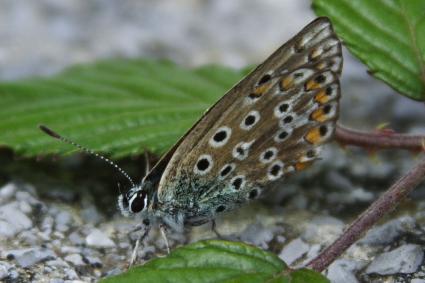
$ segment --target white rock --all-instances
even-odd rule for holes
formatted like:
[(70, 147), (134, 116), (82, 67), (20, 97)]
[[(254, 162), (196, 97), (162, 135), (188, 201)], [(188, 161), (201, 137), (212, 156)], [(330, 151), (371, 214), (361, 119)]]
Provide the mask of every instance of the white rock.
[(330, 265), (327, 272), (327, 278), (333, 283), (357, 283), (359, 282), (355, 276), (353, 272), (360, 268), (358, 263), (350, 260), (344, 259), (339, 259), (341, 260), (337, 260)]
[(64, 259), (66, 261), (71, 263), (75, 266), (82, 266), (87, 264), (83, 261), (82, 255), (75, 253), (75, 254), (71, 254), (66, 256)]
[(409, 230), (413, 229), (415, 225), (415, 220), (411, 217), (405, 216), (387, 222), (384, 224), (371, 229), (367, 233), (364, 238), (357, 242), (361, 244), (374, 245), (386, 245), (391, 243), (395, 239), (402, 233)]
[(59, 231), (64, 232), (68, 230), (69, 230), (71, 222), (72, 222), (72, 215), (67, 211), (60, 211), (57, 215), (56, 213), (55, 220), (56, 226), (55, 228)]
[(9, 273), (9, 269), (11, 266), (10, 264), (6, 262), (1, 262), (0, 260), (0, 280), (4, 279), (4, 278), (8, 277)]
[(424, 255), (424, 253), (421, 246), (412, 244), (406, 244), (402, 246), (389, 252), (382, 253), (373, 260), (371, 264), (367, 268), (365, 272), (369, 274), (374, 273), (385, 275), (400, 273), (414, 273), (422, 262)]
[(307, 224), (307, 227), (303, 233), (301, 237), (308, 242), (313, 243), (328, 244), (334, 241), (342, 232), (345, 224), (340, 220), (336, 218), (329, 216), (318, 216), (313, 218), (311, 222)]
[(299, 238), (293, 240), (284, 247), (280, 253), (279, 256), (286, 264), (290, 265), (309, 251), (309, 245)]
[(50, 249), (34, 248), (29, 248), (31, 249), (19, 250), (11, 254), (14, 254), (17, 262), (21, 267), (26, 268), (30, 267), (35, 264), (41, 261), (47, 260), (48, 259), (52, 259), (56, 258), (56, 254), (51, 250)]
[(416, 279), (412, 279), (410, 283), (425, 283), (425, 279), (421, 279), (415, 278)]
[(241, 235), (241, 239), (242, 241), (250, 243), (256, 246), (258, 246), (264, 249), (268, 249), (268, 244), (273, 238), (275, 229), (272, 229), (264, 227), (261, 223), (254, 223), (256, 224), (249, 225)]
[(13, 197), (17, 190), (17, 186), (13, 183), (9, 183), (0, 188), (0, 204), (2, 203), (6, 203), (9, 199)]
[(17, 208), (17, 203), (13, 202), (0, 207), (0, 220), (9, 223), (11, 227), (9, 231), (0, 231), (6, 234), (11, 234), (13, 235), (19, 232), (32, 227), (32, 221), (23, 213), (19, 210)]
[(9, 238), (10, 238), (14, 236), (17, 232), (17, 231), (14, 225), (10, 224), (10, 223), (0, 219), (0, 240), (2, 237)]
[(95, 247), (101, 247), (105, 248), (114, 247), (115, 243), (103, 232), (97, 229), (93, 229), (91, 233), (86, 237), (86, 243), (88, 246)]

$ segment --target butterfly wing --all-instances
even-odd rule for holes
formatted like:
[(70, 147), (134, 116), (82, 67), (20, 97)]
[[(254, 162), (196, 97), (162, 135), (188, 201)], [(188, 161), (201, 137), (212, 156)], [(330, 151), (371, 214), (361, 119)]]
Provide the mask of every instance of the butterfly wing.
[(258, 195), (267, 185), (280, 179), (288, 173), (302, 169), (316, 159), (321, 145), (332, 137), (338, 113), (338, 101), (340, 94), (339, 77), (342, 66), (341, 45), (334, 33), (331, 24), (327, 18), (318, 18), (276, 51), (262, 64), (235, 86), (214, 105), (177, 144), (161, 165), (163, 170), (158, 189), (158, 208), (167, 214), (182, 214), (186, 221), (190, 223), (204, 222), (214, 217), (215, 213), (230, 209)]

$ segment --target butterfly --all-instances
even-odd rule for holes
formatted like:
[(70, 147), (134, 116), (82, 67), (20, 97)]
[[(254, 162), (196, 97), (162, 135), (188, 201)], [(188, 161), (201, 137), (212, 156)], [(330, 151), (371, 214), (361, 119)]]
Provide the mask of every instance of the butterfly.
[[(144, 225), (149, 226), (159, 224), (180, 232), (185, 225), (199, 225), (212, 221), (221, 213), (232, 210), (244, 203), (256, 198), (275, 182), (279, 182), (290, 173), (302, 170), (318, 158), (321, 146), (332, 138), (338, 114), (340, 91), (339, 77), (341, 73), (342, 63), (341, 43), (335, 34), (328, 18), (320, 17), (309, 24), (300, 32), (281, 47), (217, 101), (158, 162), (143, 179), (140, 184), (135, 185), (124, 171), (118, 169), (128, 177), (133, 185), (127, 192), (121, 194), (118, 199), (118, 205), (124, 216), (141, 215)], [(41, 129), (53, 137), (64, 139), (56, 133), (42, 125)], [(101, 157), (117, 167), (108, 159)]]

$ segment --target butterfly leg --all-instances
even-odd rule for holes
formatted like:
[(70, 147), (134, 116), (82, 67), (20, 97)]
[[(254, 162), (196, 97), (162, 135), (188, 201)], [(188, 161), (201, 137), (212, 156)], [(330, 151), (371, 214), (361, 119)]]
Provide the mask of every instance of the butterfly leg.
[[(145, 230), (138, 238), (133, 249), (131, 258), (129, 263), (129, 267), (130, 267), (134, 264), (137, 259), (137, 253), (140, 243), (141, 242), (145, 239), (148, 234), (150, 230), (150, 226), (144, 226)], [(137, 226), (132, 232), (134, 232), (142, 229), (142, 227), (141, 226)]]
[(160, 224), (159, 227), (160, 231), (166, 245), (167, 252), (169, 255), (170, 251), (168, 239), (166, 233), (166, 228), (164, 224)]
[(217, 238), (222, 239), (223, 239), (222, 235), (219, 233), (216, 227), (216, 223), (214, 219), (212, 220), (211, 221), (211, 227), (212, 231), (216, 234)]

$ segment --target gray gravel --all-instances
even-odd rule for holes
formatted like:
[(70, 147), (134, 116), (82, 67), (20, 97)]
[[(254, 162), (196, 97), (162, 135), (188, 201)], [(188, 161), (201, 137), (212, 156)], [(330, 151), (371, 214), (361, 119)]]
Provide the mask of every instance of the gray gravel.
[(391, 251), (383, 253), (373, 260), (371, 264), (366, 268), (366, 273), (377, 273), (383, 275), (401, 273), (413, 273), (417, 271), (419, 267), (423, 262), (424, 252), (422, 247), (418, 245), (407, 244), (399, 247)]

